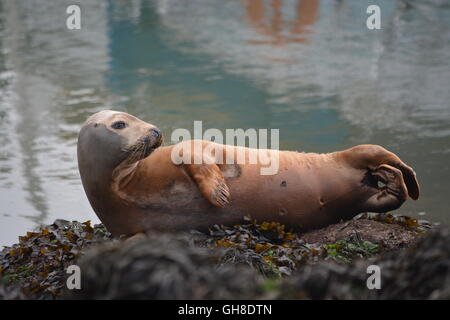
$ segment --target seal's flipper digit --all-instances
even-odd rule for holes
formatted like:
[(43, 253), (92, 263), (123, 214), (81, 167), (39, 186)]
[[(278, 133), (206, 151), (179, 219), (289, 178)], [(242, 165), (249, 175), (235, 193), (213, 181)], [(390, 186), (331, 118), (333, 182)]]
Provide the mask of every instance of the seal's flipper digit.
[(223, 208), (224, 207), (229, 203), (230, 199), (230, 195), (228, 187), (225, 182), (226, 181), (220, 182), (217, 187), (213, 189), (213, 191), (211, 199), (207, 197), (209, 201), (215, 205)]
[(408, 191), (409, 196), (414, 200), (416, 200), (419, 198), (420, 190), (416, 175), (413, 169), (407, 165), (400, 161), (399, 168), (402, 172)]
[(183, 166), (185, 170), (188, 174), (196, 183), (200, 191), (207, 200), (214, 205), (218, 207), (224, 208), (228, 204), (230, 200), (230, 194), (229, 189), (226, 183), (222, 173), (219, 167), (215, 164), (184, 164)]
[(388, 159), (385, 163), (400, 170), (407, 188), (407, 194), (414, 200), (418, 200), (420, 192), (419, 184), (417, 180), (416, 175), (413, 169), (404, 163), (398, 156), (391, 152), (388, 152)]

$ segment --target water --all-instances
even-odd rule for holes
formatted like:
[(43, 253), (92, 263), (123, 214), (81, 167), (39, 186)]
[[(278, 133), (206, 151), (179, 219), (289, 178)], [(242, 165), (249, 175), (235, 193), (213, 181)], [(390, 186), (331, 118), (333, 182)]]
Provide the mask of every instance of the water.
[(450, 1), (375, 1), (382, 8), (382, 30), (368, 30), (365, 26), (367, 6), (374, 1), (320, 1), (316, 0), (228, 1), (191, 0), (129, 1), (80, 1), (82, 12), (82, 30), (66, 30), (66, 8), (72, 1), (28, 0), (2, 0), (0, 8), (0, 244), (12, 244), (21, 235), (42, 223), (51, 223), (55, 218), (99, 222), (88, 203), (81, 185), (76, 163), (76, 138), (81, 124), (91, 113), (107, 108), (126, 111), (159, 126), (167, 137), (175, 128), (193, 129), (193, 120), (203, 120), (203, 128), (280, 128), (280, 148), (317, 152), (334, 151), (362, 143), (380, 144), (393, 151), (416, 170), (422, 187), (421, 198), (416, 202), (410, 200), (397, 212), (449, 225), (450, 151)]

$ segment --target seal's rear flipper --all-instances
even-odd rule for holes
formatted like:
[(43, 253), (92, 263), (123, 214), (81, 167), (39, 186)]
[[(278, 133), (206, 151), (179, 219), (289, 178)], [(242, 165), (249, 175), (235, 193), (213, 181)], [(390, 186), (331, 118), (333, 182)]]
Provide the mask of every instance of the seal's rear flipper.
[(373, 187), (374, 194), (366, 201), (366, 206), (365, 210), (377, 212), (387, 212), (399, 208), (405, 201), (408, 194), (401, 170), (389, 165), (384, 164), (379, 166), (369, 173), (376, 179), (375, 180), (383, 183), (385, 187)]
[(214, 205), (223, 208), (228, 204), (230, 200), (230, 196), (229, 189), (226, 183), (221, 170), (216, 164), (183, 164), (183, 167), (186, 172), (192, 179), (197, 185), (200, 191), (207, 200)]
[(413, 169), (401, 161), (398, 167), (402, 172), (403, 176), (403, 177), (407, 187), (409, 196), (414, 200), (416, 200), (419, 198), (420, 190), (416, 175)]
[(419, 199), (420, 190), (416, 175), (413, 169), (407, 165), (395, 154), (378, 145), (359, 145), (344, 151), (347, 161), (356, 167), (361, 168), (367, 167), (371, 170), (375, 170), (379, 165), (385, 164), (400, 170), (407, 188), (410, 197), (415, 200)]

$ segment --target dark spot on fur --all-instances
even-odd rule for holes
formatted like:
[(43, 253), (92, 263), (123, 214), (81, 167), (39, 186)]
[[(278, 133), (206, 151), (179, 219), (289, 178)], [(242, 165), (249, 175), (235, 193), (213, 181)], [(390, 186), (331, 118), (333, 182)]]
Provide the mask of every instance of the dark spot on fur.
[(320, 197), (319, 200), (319, 209), (322, 210), (324, 209), (326, 205), (325, 201), (323, 197)]
[(284, 208), (280, 208), (279, 211), (279, 215), (282, 216), (286, 216), (284, 215), (288, 214), (288, 210)]
[(241, 169), (239, 165), (235, 164), (224, 164), (219, 166), (225, 178), (229, 179), (232, 178), (237, 178), (241, 176)]
[(287, 187), (287, 182), (286, 181), (282, 181), (280, 185), (282, 187)]

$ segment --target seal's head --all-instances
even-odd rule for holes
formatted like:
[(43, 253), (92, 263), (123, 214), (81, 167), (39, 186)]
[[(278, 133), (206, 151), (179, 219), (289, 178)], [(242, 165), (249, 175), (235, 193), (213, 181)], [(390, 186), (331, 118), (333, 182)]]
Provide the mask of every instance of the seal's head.
[(132, 218), (133, 213), (125, 203), (119, 199), (114, 191), (114, 186), (139, 166), (140, 160), (147, 157), (162, 144), (162, 137), (160, 131), (154, 126), (128, 114), (123, 112), (104, 110), (89, 117), (80, 130), (77, 149), (79, 170), (83, 186), (90, 203), (97, 215), (110, 231), (116, 234), (128, 233), (132, 234), (139, 231), (139, 219), (135, 217), (124, 223), (122, 214), (126, 210)]
[(91, 175), (104, 173), (109, 174), (121, 163), (131, 164), (146, 157), (162, 143), (162, 136), (158, 128), (131, 115), (123, 112), (105, 110), (97, 113), (88, 118), (80, 131), (78, 142), (78, 159), (80, 172), (83, 179), (83, 174)]

